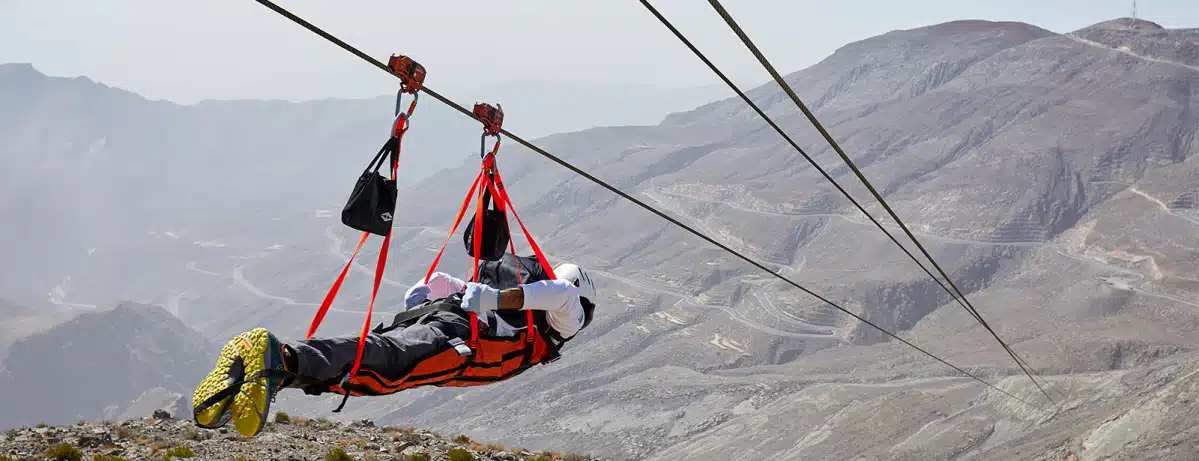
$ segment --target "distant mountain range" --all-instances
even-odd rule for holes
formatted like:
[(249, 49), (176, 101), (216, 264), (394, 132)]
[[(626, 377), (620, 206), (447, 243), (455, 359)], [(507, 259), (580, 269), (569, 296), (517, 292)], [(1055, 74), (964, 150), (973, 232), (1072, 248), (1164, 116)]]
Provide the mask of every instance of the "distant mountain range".
[(181, 396), (188, 396), (195, 383), (211, 366), (215, 346), (159, 307), (125, 304), (110, 310), (84, 314), (48, 330), (17, 341), (0, 369), (0, 404), (5, 410), (0, 426), (32, 425), (40, 423), (69, 424), (78, 421), (148, 416), (156, 409), (166, 407), (176, 414), (175, 407)]
[[(62, 302), (59, 292), (74, 285), (64, 267), (81, 267), (99, 248), (107, 251), (158, 230), (164, 235), (179, 235), (168, 229), (178, 220), (206, 222), (218, 215), (227, 221), (249, 222), (265, 210), (282, 213), (341, 204), (356, 177), (389, 133), (394, 96), (360, 100), (327, 100), (299, 103), (276, 101), (205, 101), (191, 106), (151, 100), (83, 78), (46, 77), (27, 64), (0, 64), (0, 161), (7, 167), (0, 171), (0, 205), (14, 224), (0, 229), (0, 239), (11, 244), (3, 248), (25, 265), (0, 282), (0, 292), (25, 305), (38, 306)], [(657, 123), (669, 112), (699, 106), (707, 89), (683, 90), (628, 86), (585, 86), (557, 84), (506, 84), (476, 91), (507, 107), (509, 125), (528, 134), (589, 127), (582, 121), (599, 120), (615, 124)], [(401, 181), (409, 185), (478, 155), (478, 124), (429, 99), (418, 105), (401, 159)], [(84, 304), (110, 303), (125, 299), (106, 292)]]
[[(736, 98), (669, 115), (655, 126), (604, 127), (547, 136), (534, 141), (860, 313), (1035, 404), (1024, 405), (985, 388), (883, 337), (523, 149), (507, 146), (500, 160), (515, 203), (554, 261), (571, 260), (589, 268), (602, 282), (598, 320), (555, 363), (486, 389), (418, 390), (387, 398), (353, 399), (342, 417), (418, 425), (536, 448), (554, 447), (633, 459), (1184, 459), (1199, 451), (1190, 417), (1199, 368), (1199, 284), (1199, 167), (1198, 30), (1172, 30), (1119, 19), (1063, 35), (1022, 23), (963, 21), (893, 32), (847, 45), (820, 63), (786, 76), (996, 328), (1041, 373), (1059, 404), (1055, 413), (995, 342)], [(0, 67), (0, 89), (0, 118), (4, 189), (0, 209), (21, 225), (0, 228), (5, 264), (0, 294), (24, 306), (48, 301), (67, 313), (126, 299), (159, 305), (214, 341), (261, 323), (288, 337), (298, 336), (352, 243), (335, 214), (361, 163), (376, 145), (387, 100), (298, 104), (243, 101), (182, 107), (143, 99), (84, 80), (47, 79), (22, 66)], [(403, 189), (382, 308), (387, 313), (428, 262), (473, 171), (473, 134), (461, 136), (462, 153), (435, 174)], [(749, 93), (860, 198), (868, 196), (777, 88), (767, 84)], [(372, 254), (367, 254), (320, 333), (352, 335), (360, 321)], [(321, 416), (336, 400), (286, 394), (278, 408)], [(457, 271), (465, 265), (456, 240), (444, 267)], [(440, 127), (433, 104), (422, 103), (422, 123)]]

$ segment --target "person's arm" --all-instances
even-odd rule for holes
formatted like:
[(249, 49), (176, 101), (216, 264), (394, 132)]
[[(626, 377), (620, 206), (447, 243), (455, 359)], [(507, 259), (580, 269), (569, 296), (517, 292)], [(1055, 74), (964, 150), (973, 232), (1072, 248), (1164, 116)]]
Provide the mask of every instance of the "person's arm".
[(544, 310), (547, 314), (547, 321), (562, 337), (570, 338), (582, 328), (585, 316), (583, 308), (579, 299), (578, 288), (568, 281), (562, 280), (548, 280), (523, 285), (518, 288), (503, 290), (499, 293), (498, 306), (500, 310)]
[(428, 283), (431, 291), (429, 299), (439, 299), (448, 297), (456, 293), (462, 293), (466, 286), (466, 282), (449, 274), (441, 272), (436, 272), (430, 278)]
[(427, 300), (444, 298), (456, 293), (462, 292), (466, 286), (466, 282), (443, 272), (435, 272), (429, 279), (427, 283), (423, 280), (413, 285), (405, 294), (405, 304), (408, 309), (412, 308), (422, 303)]
[(500, 290), (498, 306), (500, 310), (521, 310), (524, 306), (524, 291), (522, 287)]

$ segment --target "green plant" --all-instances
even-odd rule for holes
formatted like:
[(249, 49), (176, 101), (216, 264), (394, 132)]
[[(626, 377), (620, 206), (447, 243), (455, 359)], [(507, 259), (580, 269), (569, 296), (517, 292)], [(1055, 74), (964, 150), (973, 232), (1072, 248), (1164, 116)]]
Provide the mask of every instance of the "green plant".
[(354, 458), (348, 454), (345, 450), (339, 447), (335, 447), (328, 452), (325, 457), (324, 456), (325, 461), (354, 461)]
[(289, 414), (282, 411), (278, 411), (275, 415), (274, 422), (281, 425), (290, 424), (291, 422), (291, 418)]
[(450, 461), (475, 461), (476, 457), (471, 453), (465, 449), (456, 447), (451, 449), (447, 452), (447, 459)]
[(183, 430), (183, 437), (189, 440), (196, 441), (203, 440), (204, 436), (201, 432), (196, 429), (191, 427), (188, 427)]
[(416, 444), (420, 443), (424, 438), (419, 434), (411, 432), (394, 433), (392, 437), (392, 441), (399, 442), (409, 444)]
[(92, 457), (93, 461), (129, 461), (125, 458), (120, 456), (114, 455), (103, 454), (99, 454)]
[(191, 458), (195, 456), (195, 454), (191, 448), (186, 446), (176, 446), (169, 449), (164, 452), (163, 459), (167, 461), (178, 458)]
[(487, 443), (485, 444), (476, 444), (473, 448), (479, 451), (483, 451), (490, 454), (508, 450), (504, 445), (496, 443)]
[(321, 430), (327, 430), (336, 428), (338, 424), (323, 417), (322, 417), (311, 420), (309, 420), (307, 426), (315, 428)]
[(116, 428), (116, 433), (119, 439), (132, 439), (138, 435), (133, 429), (125, 425), (121, 425)]
[(406, 461), (430, 461), (430, 456), (426, 453), (420, 452), (418, 453), (413, 453), (406, 456)]
[(452, 441), (459, 444), (466, 444), (471, 442), (471, 440), (467, 435), (463, 434), (464, 435), (459, 435), (453, 438)]
[(59, 461), (81, 461), (83, 456), (81, 450), (69, 444), (63, 443), (51, 447), (44, 453), (44, 457), (50, 460)]

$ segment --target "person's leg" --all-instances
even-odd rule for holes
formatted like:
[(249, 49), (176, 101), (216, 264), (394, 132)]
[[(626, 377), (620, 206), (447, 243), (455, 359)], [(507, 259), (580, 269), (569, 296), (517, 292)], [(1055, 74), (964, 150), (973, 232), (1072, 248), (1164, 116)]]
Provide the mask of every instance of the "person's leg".
[[(271, 400), (284, 382), (270, 371), (282, 368), (313, 380), (333, 380), (350, 370), (357, 351), (357, 338), (351, 337), (303, 341), (284, 346), (266, 329), (256, 328), (232, 338), (222, 349), (215, 367), (197, 386), (192, 399), (195, 422), (201, 427), (217, 428), (232, 420), (243, 435), (252, 436), (260, 432), (268, 414)], [(469, 325), (461, 311), (432, 313), (426, 323), (405, 328), (393, 336), (369, 335), (364, 352), (363, 365), (389, 376), (403, 375), (421, 359), (437, 353), (447, 347), (450, 338), (464, 338), (469, 336)], [(231, 385), (239, 382), (234, 395), (230, 395)]]
[[(420, 360), (440, 352), (446, 348), (450, 338), (469, 336), (469, 323), (459, 315), (449, 312), (435, 313), (424, 323), (410, 326), (387, 335), (371, 334), (367, 336), (363, 354), (362, 367), (373, 370), (387, 376), (397, 376), (406, 373)], [(335, 380), (350, 370), (357, 352), (358, 337), (321, 338), (294, 342), (287, 345), (295, 355), (295, 373), (305, 379), (321, 381)]]

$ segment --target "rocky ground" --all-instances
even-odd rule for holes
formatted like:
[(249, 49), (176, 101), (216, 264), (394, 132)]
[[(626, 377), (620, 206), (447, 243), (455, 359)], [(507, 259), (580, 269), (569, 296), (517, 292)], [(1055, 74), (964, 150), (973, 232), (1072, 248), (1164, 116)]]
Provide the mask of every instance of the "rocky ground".
[(530, 451), (473, 441), (464, 436), (448, 437), (424, 430), (396, 427), (380, 427), (368, 422), (344, 424), (322, 420), (306, 420), (298, 418), (276, 418), (260, 436), (250, 439), (241, 436), (231, 429), (207, 430), (195, 428), (188, 420), (173, 419), (163, 411), (153, 417), (117, 422), (83, 422), (69, 426), (46, 426), (14, 428), (0, 435), (0, 461), (35, 460), (93, 461), (194, 459), (201, 460), (326, 460), (330, 461), (369, 460), (398, 460), (407, 461), (440, 460), (466, 461), (479, 460), (510, 461), (525, 460), (548, 461), (579, 461), (596, 459), (580, 455)]

